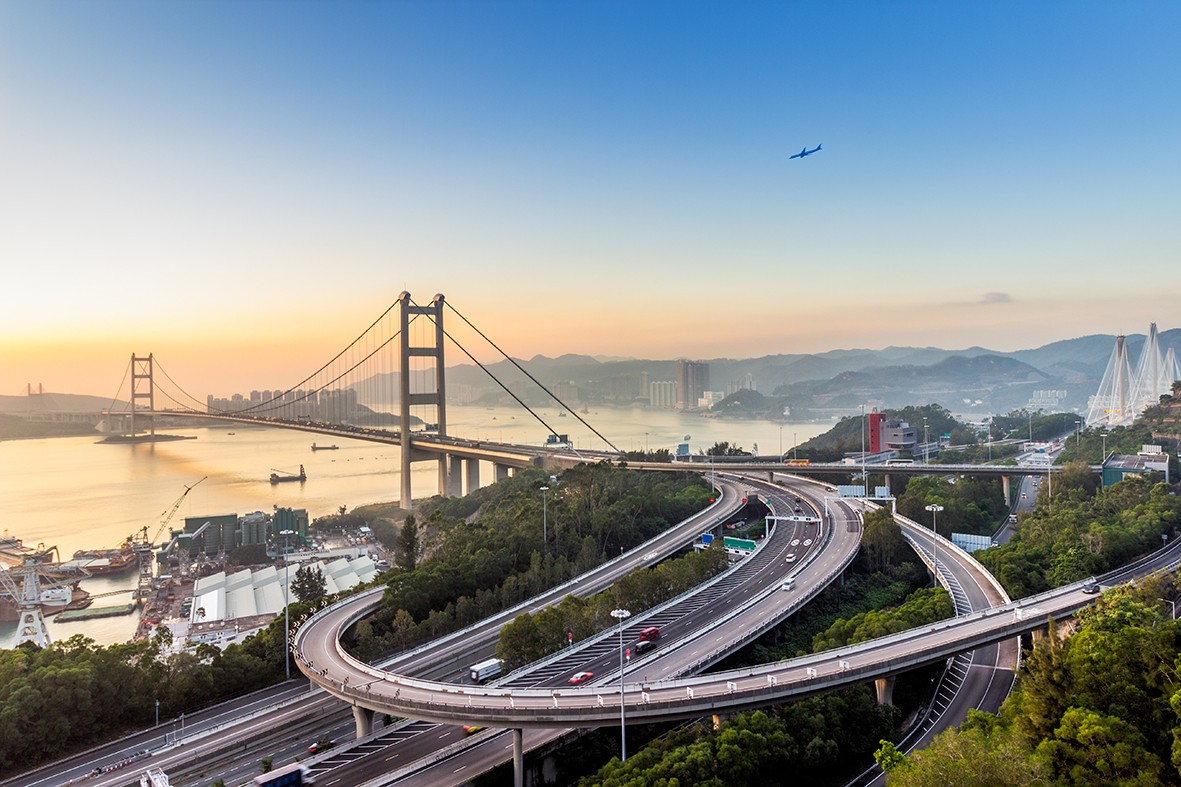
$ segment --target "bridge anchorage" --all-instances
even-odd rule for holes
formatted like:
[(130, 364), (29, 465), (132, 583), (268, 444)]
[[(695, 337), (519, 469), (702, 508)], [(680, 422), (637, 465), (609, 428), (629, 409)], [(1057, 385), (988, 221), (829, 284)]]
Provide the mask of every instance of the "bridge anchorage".
[[(108, 437), (109, 442), (148, 442), (183, 437), (155, 434), (157, 417), (185, 417), (251, 423), (400, 446), (400, 506), (412, 510), (411, 465), (417, 462), (437, 462), (439, 495), (455, 496), (480, 487), (480, 463), (491, 463), (498, 481), (514, 470), (540, 464), (556, 470), (587, 461), (570, 448), (550, 446), (509, 445), (451, 437), (447, 433), (446, 388), (444, 339), (448, 339), (551, 433), (555, 431), (444, 329), (444, 309), (448, 308), (539, 388), (618, 453), (615, 446), (517, 363), (437, 293), (428, 305), (418, 305), (405, 290), (364, 332), (311, 375), (286, 390), (252, 392), (249, 399), (216, 400), (209, 395), (204, 402), (181, 389), (160, 388), (159, 370), (167, 384), (176, 385), (154, 355), (131, 355), (129, 411), (103, 413), (109, 425), (120, 421), (125, 434)], [(363, 394), (372, 403), (395, 409), (393, 413), (375, 411), (360, 403)], [(173, 403), (161, 408), (162, 401)]]

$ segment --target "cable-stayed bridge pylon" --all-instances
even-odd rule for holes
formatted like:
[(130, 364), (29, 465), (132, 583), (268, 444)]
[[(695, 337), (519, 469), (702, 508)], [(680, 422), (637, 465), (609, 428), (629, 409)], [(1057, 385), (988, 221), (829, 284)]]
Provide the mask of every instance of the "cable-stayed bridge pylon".
[(1126, 335), (1117, 336), (1115, 345), (1097, 392), (1090, 400), (1086, 422), (1089, 427), (1101, 426), (1112, 427), (1129, 425), (1148, 407), (1159, 403), (1160, 397), (1171, 392), (1173, 383), (1181, 378), (1181, 372), (1173, 349), (1169, 348), (1167, 353), (1162, 353), (1156, 323), (1151, 323), (1147, 339), (1133, 370), (1128, 356)]

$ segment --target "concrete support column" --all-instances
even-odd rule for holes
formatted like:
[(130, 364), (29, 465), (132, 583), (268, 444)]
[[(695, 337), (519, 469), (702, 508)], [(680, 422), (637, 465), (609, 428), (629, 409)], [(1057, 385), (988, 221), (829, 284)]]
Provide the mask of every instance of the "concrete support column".
[[(883, 479), (884, 486), (888, 489), (891, 488), (891, 479), (889, 474), (884, 474)], [(867, 483), (866, 488), (867, 496), (870, 492), (870, 490)]]
[(1007, 475), (1002, 475), (1001, 479), (1002, 481), (1003, 496), (1007, 505), (1011, 505), (1011, 496), (1010, 477)]
[(508, 465), (498, 464), (494, 464), (495, 476), (495, 480), (500, 481), (506, 479), (510, 476), (510, 468)]
[(524, 787), (523, 737), (523, 730), (520, 728), (512, 728), (512, 755), (513, 757), (514, 787)]
[(375, 711), (353, 704), (352, 709), (356, 727), (356, 738), (360, 739), (368, 735), (372, 732), (375, 715)]
[(893, 704), (892, 698), (895, 681), (895, 676), (875, 679), (875, 688), (877, 701), (878, 705)]
[(479, 461), (474, 459), (464, 460), (466, 474), (466, 493), (471, 494), (479, 488), (480, 482)]
[(1039, 629), (1034, 629), (1031, 633), (1032, 642), (1036, 643), (1043, 639), (1046, 635), (1046, 629), (1042, 628), (1037, 628)]
[(457, 456), (452, 455), (448, 457), (449, 465), (449, 485), (448, 496), (455, 497), (463, 496), (463, 460)]

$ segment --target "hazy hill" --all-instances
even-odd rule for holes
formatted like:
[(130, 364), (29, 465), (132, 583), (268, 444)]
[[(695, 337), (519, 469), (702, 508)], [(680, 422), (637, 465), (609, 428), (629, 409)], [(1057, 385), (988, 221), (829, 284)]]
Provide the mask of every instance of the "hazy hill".
[(54, 393), (46, 393), (29, 396), (0, 395), (0, 413), (7, 413), (17, 415), (44, 412), (95, 412), (107, 409), (124, 410), (128, 409), (127, 403), (122, 401), (113, 401), (109, 398), (78, 394)]

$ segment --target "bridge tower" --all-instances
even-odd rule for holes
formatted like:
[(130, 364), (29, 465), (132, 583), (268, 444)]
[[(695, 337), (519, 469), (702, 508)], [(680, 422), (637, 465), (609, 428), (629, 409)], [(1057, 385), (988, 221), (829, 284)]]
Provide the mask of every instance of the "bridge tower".
[[(441, 437), (446, 436), (446, 420), (444, 366), (443, 294), (437, 294), (429, 306), (418, 306), (413, 304), (409, 293), (404, 291), (399, 295), (400, 311), (400, 347), (399, 402), (401, 454), (401, 482), (400, 505), (405, 511), (413, 508), (410, 470), (412, 461), (438, 460), (440, 492), (449, 489), (447, 459), (445, 455), (416, 454), (410, 429), (410, 407), (424, 405), (436, 407), (437, 434)], [(410, 361), (412, 357), (434, 358), (434, 391), (410, 393), (411, 374)], [(433, 323), (432, 341), (423, 346), (412, 346), (409, 327), (412, 316), (428, 316)]]
[[(138, 400), (146, 400), (148, 412), (154, 412), (154, 388), (153, 369), (154, 361), (151, 353), (146, 357), (139, 357), (132, 353), (131, 360), (130, 428), (129, 432), (130, 436), (135, 436), (137, 432), (135, 421), (135, 416)], [(149, 433), (154, 437), (154, 419), (149, 419)], [(142, 388), (146, 380), (146, 391)]]

